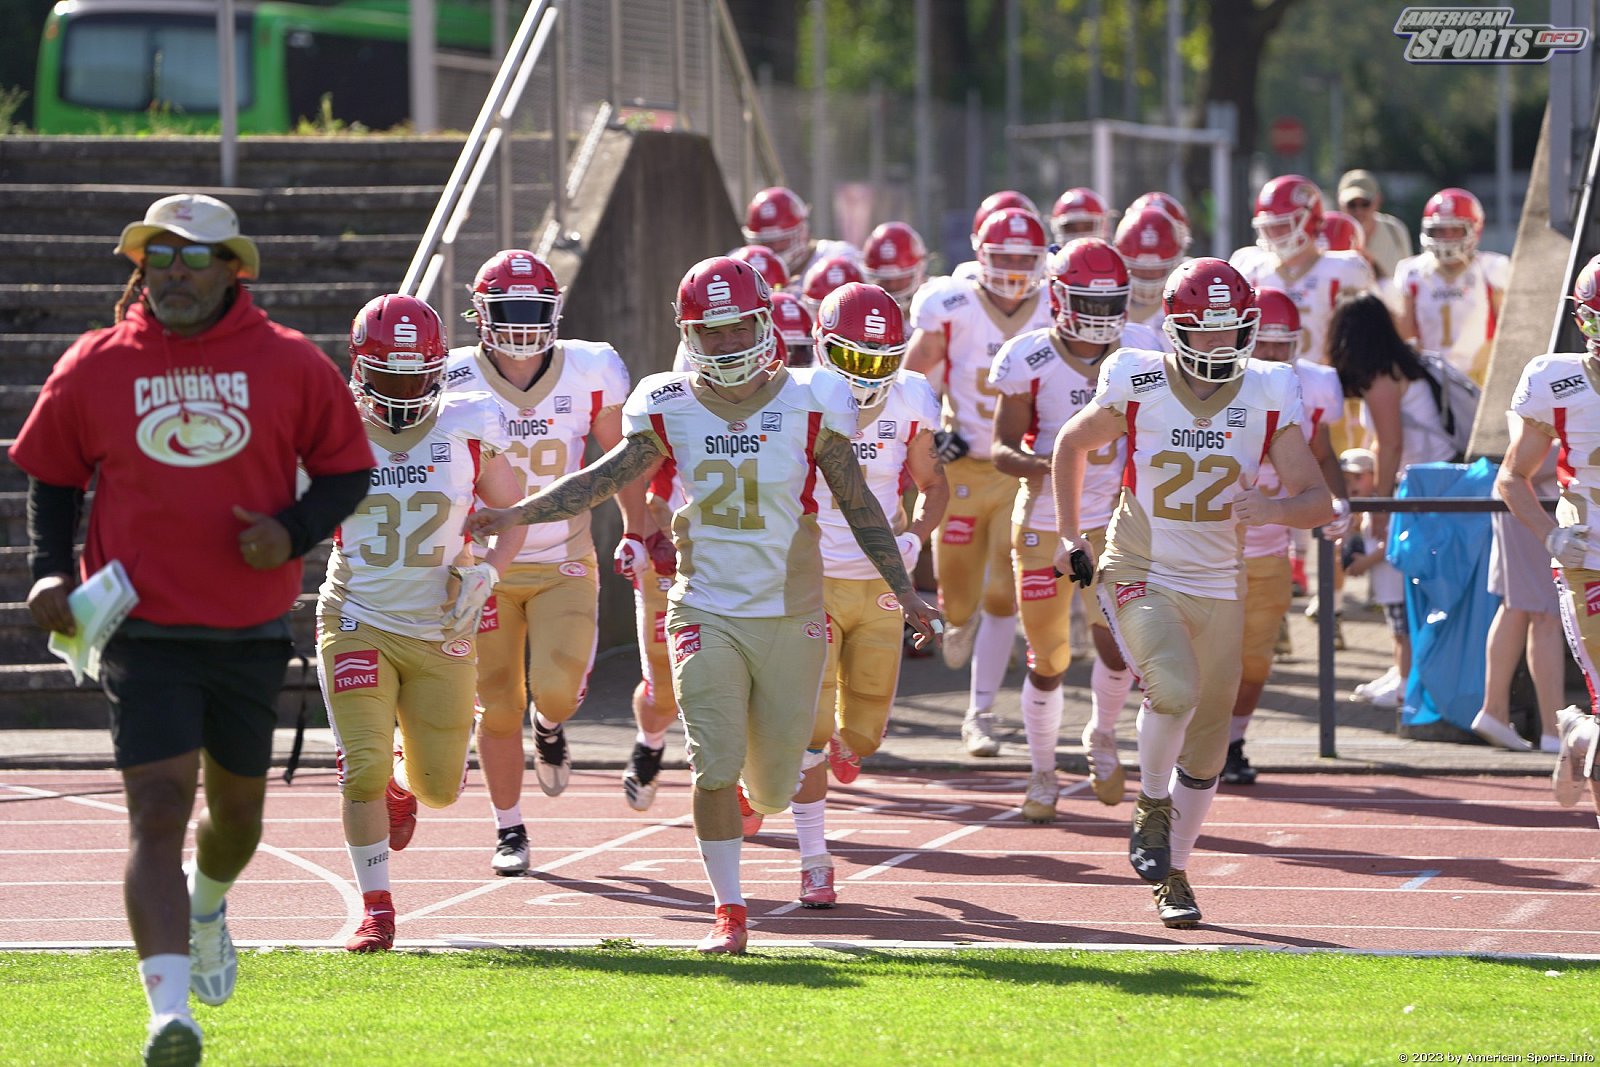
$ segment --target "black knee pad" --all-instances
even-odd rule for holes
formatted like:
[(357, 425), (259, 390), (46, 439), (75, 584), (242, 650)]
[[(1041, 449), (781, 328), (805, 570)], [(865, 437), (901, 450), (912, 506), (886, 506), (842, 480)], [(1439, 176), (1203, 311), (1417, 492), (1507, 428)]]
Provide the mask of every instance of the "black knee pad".
[(1179, 783), (1191, 789), (1198, 790), (1203, 790), (1215, 787), (1218, 781), (1219, 775), (1214, 775), (1204, 779), (1198, 779), (1190, 776), (1179, 766), (1177, 772)]

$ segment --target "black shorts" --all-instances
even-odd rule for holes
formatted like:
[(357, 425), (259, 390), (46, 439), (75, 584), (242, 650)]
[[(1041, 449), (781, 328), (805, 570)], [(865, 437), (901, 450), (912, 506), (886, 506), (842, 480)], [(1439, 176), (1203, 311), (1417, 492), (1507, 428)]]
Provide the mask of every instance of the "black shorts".
[(157, 761), (204, 748), (223, 769), (243, 777), (264, 777), (271, 764), (273, 734), (277, 721), (276, 703), (293, 645), (287, 640), (183, 640), (116, 637), (109, 642), (102, 653), (101, 682), (110, 704), (110, 726), (118, 769)]

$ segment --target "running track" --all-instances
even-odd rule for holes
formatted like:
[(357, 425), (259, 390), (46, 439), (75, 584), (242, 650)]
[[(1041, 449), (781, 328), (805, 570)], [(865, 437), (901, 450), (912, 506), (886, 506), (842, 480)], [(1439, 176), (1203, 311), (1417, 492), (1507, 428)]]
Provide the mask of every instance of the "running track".
[[(1156, 920), (1148, 887), (1133, 877), (1125, 858), (1131, 802), (1106, 809), (1073, 780), (1054, 826), (1030, 826), (1017, 817), (1021, 775), (908, 776), (866, 774), (850, 787), (834, 786), (828, 827), (838, 872), (839, 907), (816, 912), (793, 903), (799, 868), (788, 814), (769, 818), (763, 834), (745, 845), (743, 868), (755, 948), (782, 944), (983, 944), (1160, 947), (1207, 946), (1497, 954), (1596, 953), (1600, 834), (1587, 800), (1574, 810), (1554, 806), (1546, 779), (1276, 775), (1247, 790), (1223, 790), (1188, 870), (1207, 921), (1195, 931), (1168, 931)], [(392, 860), (401, 947), (589, 944), (622, 936), (643, 944), (693, 944), (708, 928), (709, 900), (689, 822), (686, 776), (669, 770), (654, 809), (642, 815), (625, 807), (615, 772), (577, 772), (563, 797), (545, 798), (530, 777), (524, 804), (534, 842), (533, 869), (526, 878), (496, 878), (487, 869), (492, 828), (486, 795), (476, 774), (457, 806), (436, 812), (424, 809), (413, 845)], [(130, 946), (119, 886), (126, 834), (120, 787), (112, 771), (0, 772), (0, 950)], [(241, 945), (338, 946), (354, 927), (360, 909), (341, 836), (333, 772), (308, 769), (292, 788), (275, 781), (269, 793), (262, 849), (229, 899), (233, 933)]]

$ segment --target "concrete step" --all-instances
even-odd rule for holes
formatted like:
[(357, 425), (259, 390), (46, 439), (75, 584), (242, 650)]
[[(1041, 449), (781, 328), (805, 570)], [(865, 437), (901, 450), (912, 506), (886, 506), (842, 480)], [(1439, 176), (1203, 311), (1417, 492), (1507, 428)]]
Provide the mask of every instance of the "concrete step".
[[(266, 280), (309, 282), (332, 281), (365, 281), (377, 278), (393, 278), (392, 284), (399, 285), (419, 240), (415, 234), (311, 235), (270, 235), (255, 239), (260, 251)], [(119, 230), (103, 234), (0, 234), (0, 283), (37, 283), (46, 278), (55, 284), (93, 284), (122, 287), (132, 270), (129, 261), (113, 252)], [(49, 255), (47, 268), (40, 263), (40, 255)]]
[[(28, 559), (28, 546), (24, 544), (0, 546), (0, 605), (7, 603), (24, 604), (32, 582)], [(327, 560), (331, 550), (331, 541), (325, 541), (310, 550), (304, 558), (302, 593), (313, 593), (320, 585), (326, 572)]]
[[(0, 730), (39, 729), (106, 729), (109, 719), (106, 699), (98, 683), (85, 679), (83, 685), (74, 687), (70, 670), (57, 661), (51, 664), (0, 664)], [(303, 699), (306, 703), (310, 726), (326, 726), (327, 719), (316, 677), (314, 658), (308, 670), (303, 669), (300, 660), (293, 659), (285, 672), (285, 687), (277, 702), (279, 726), (293, 726)], [(301, 650), (310, 652), (309, 644), (300, 645)]]
[[(63, 333), (109, 326), (121, 288), (94, 285), (18, 284), (0, 284), (0, 331), (23, 333)], [(384, 289), (368, 282), (348, 281), (344, 282), (250, 283), (249, 287), (258, 304), (279, 323), (306, 333), (337, 334), (348, 330), (353, 314)]]
[[(58, 359), (80, 335), (75, 333), (0, 334), (0, 385), (41, 385)], [(344, 373), (348, 373), (348, 332), (342, 330), (334, 333), (310, 333), (307, 337), (331, 357)]]
[[(365, 184), (379, 171), (392, 183), (444, 185), (465, 142), (460, 136), (409, 136), (366, 135), (358, 137), (290, 137), (246, 136), (238, 139), (238, 183), (255, 188), (356, 185)], [(126, 138), (81, 136), (9, 136), (0, 140), (0, 182), (61, 185), (137, 178), (143, 182), (168, 186), (217, 179), (220, 174), (220, 149), (217, 137)]]

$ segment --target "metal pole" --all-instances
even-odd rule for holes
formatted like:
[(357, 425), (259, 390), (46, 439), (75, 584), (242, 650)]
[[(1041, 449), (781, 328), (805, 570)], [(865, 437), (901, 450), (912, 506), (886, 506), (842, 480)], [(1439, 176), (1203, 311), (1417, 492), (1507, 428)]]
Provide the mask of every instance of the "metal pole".
[(1093, 120), (1101, 118), (1103, 114), (1102, 91), (1102, 65), (1100, 43), (1102, 0), (1090, 0), (1087, 15), (1088, 39), (1088, 59), (1087, 118)]
[(885, 107), (885, 96), (882, 83), (874, 80), (869, 88), (868, 103), (869, 138), (868, 145), (868, 180), (877, 202), (885, 186), (885, 166), (884, 141), (886, 136)]
[(491, 14), (492, 49), (493, 55), (497, 62), (504, 59), (509, 43), (509, 29), (507, 0), (491, 0), (490, 8)]
[(687, 74), (685, 47), (685, 23), (684, 0), (673, 0), (673, 57), (674, 105), (677, 116), (677, 124), (680, 129), (689, 130), (693, 128), (688, 107)]
[[(1571, 236), (1569, 199), (1571, 183), (1574, 72), (1577, 59), (1574, 53), (1556, 53), (1549, 59), (1549, 161), (1548, 184), (1550, 227), (1565, 235)], [(1552, 26), (1572, 26), (1573, 0), (1550, 0), (1550, 17)]]
[(706, 129), (715, 155), (721, 146), (720, 87), (720, 61), (721, 55), (717, 33), (716, 18), (711, 5), (707, 4), (704, 9), (705, 35), (707, 51), (706, 57), (707, 109)]
[(812, 35), (812, 57), (811, 172), (810, 180), (811, 232), (819, 236), (832, 233), (832, 178), (828, 139), (828, 117), (826, 87), (827, 50), (825, 0), (809, 0)]
[(1334, 638), (1336, 594), (1334, 587), (1334, 542), (1319, 535), (1314, 535), (1317, 546), (1318, 644), (1319, 755), (1324, 758), (1336, 758), (1336, 711), (1334, 685)]
[(1091, 123), (1091, 166), (1093, 177), (1093, 188), (1101, 195), (1117, 202), (1113, 186), (1112, 164), (1112, 126), (1107, 120), (1099, 119)]
[(418, 133), (432, 133), (438, 130), (438, 112), (436, 50), (436, 13), (434, 0), (414, 0), (410, 5), (410, 30), (409, 53), (412, 127)]
[(967, 93), (965, 117), (966, 165), (966, 184), (967, 202), (977, 204), (986, 196), (985, 190), (983, 160), (985, 156), (984, 131), (981, 96), (977, 88), (970, 88)]
[(566, 62), (567, 20), (559, 17), (560, 9), (556, 8), (557, 20), (554, 28), (555, 38), (553, 46), (551, 137), (552, 145), (552, 216), (556, 224), (558, 242), (565, 239), (567, 212), (566, 189), (567, 161), (567, 137), (568, 129), (566, 104), (567, 66)]
[[(503, 134), (497, 156), (496, 197), (496, 224), (497, 244), (499, 248), (509, 248), (518, 243), (512, 239), (515, 207), (513, 199), (512, 134), (514, 124), (497, 115), (495, 124), (502, 128)], [(491, 0), (492, 51), (497, 61), (503, 61), (509, 42), (507, 0)], [(450, 292), (447, 284), (445, 291)]]
[[(1166, 104), (1167, 124), (1174, 128), (1182, 127), (1182, 69), (1179, 42), (1182, 34), (1183, 20), (1181, 0), (1167, 0), (1166, 39), (1167, 74), (1166, 79)], [(1176, 195), (1180, 195), (1182, 186), (1182, 151), (1175, 144), (1169, 148), (1167, 187)]]
[(1128, 23), (1125, 31), (1122, 117), (1132, 122), (1140, 121), (1137, 91), (1137, 47), (1139, 8), (1138, 0), (1125, 0), (1125, 7)]
[(1496, 68), (1497, 97), (1495, 153), (1496, 188), (1495, 193), (1495, 232), (1500, 246), (1509, 252), (1514, 238), (1514, 226), (1511, 205), (1511, 92), (1508, 66), (1502, 65)]
[(237, 162), (238, 150), (235, 9), (234, 0), (221, 0), (217, 10), (218, 84), (219, 90), (220, 144), (220, 185), (233, 188), (237, 183)]
[(622, 19), (622, 0), (610, 0), (609, 8), (608, 31), (609, 56), (608, 65), (608, 99), (612, 104), (614, 109), (621, 107), (622, 43), (621, 23)]
[[(1008, 132), (1021, 125), (1021, 70), (1020, 55), (1021, 17), (1019, 0), (1006, 0), (1005, 11), (1006, 54), (1005, 97), (1005, 124)], [(1007, 188), (1015, 187), (1016, 181), (1015, 154), (1009, 150), (1009, 141), (1004, 156), (1004, 183)]]
[[(1336, 74), (1329, 83), (1330, 108), (1330, 180), (1336, 182), (1338, 177), (1344, 172), (1343, 151), (1343, 96), (1342, 77)], [(1507, 69), (1501, 66), (1500, 70), (1503, 75)]]
[(1213, 255), (1218, 258), (1227, 259), (1233, 249), (1232, 228), (1232, 214), (1233, 186), (1231, 178), (1231, 145), (1219, 142), (1211, 150), (1211, 181), (1214, 209), (1214, 220), (1212, 238)]
[(915, 64), (915, 134), (916, 150), (913, 188), (914, 192), (916, 225), (921, 232), (930, 236), (936, 248), (942, 243), (942, 228), (932, 216), (932, 184), (934, 140), (931, 99), (931, 19), (930, 0), (915, 0), (914, 12)]

